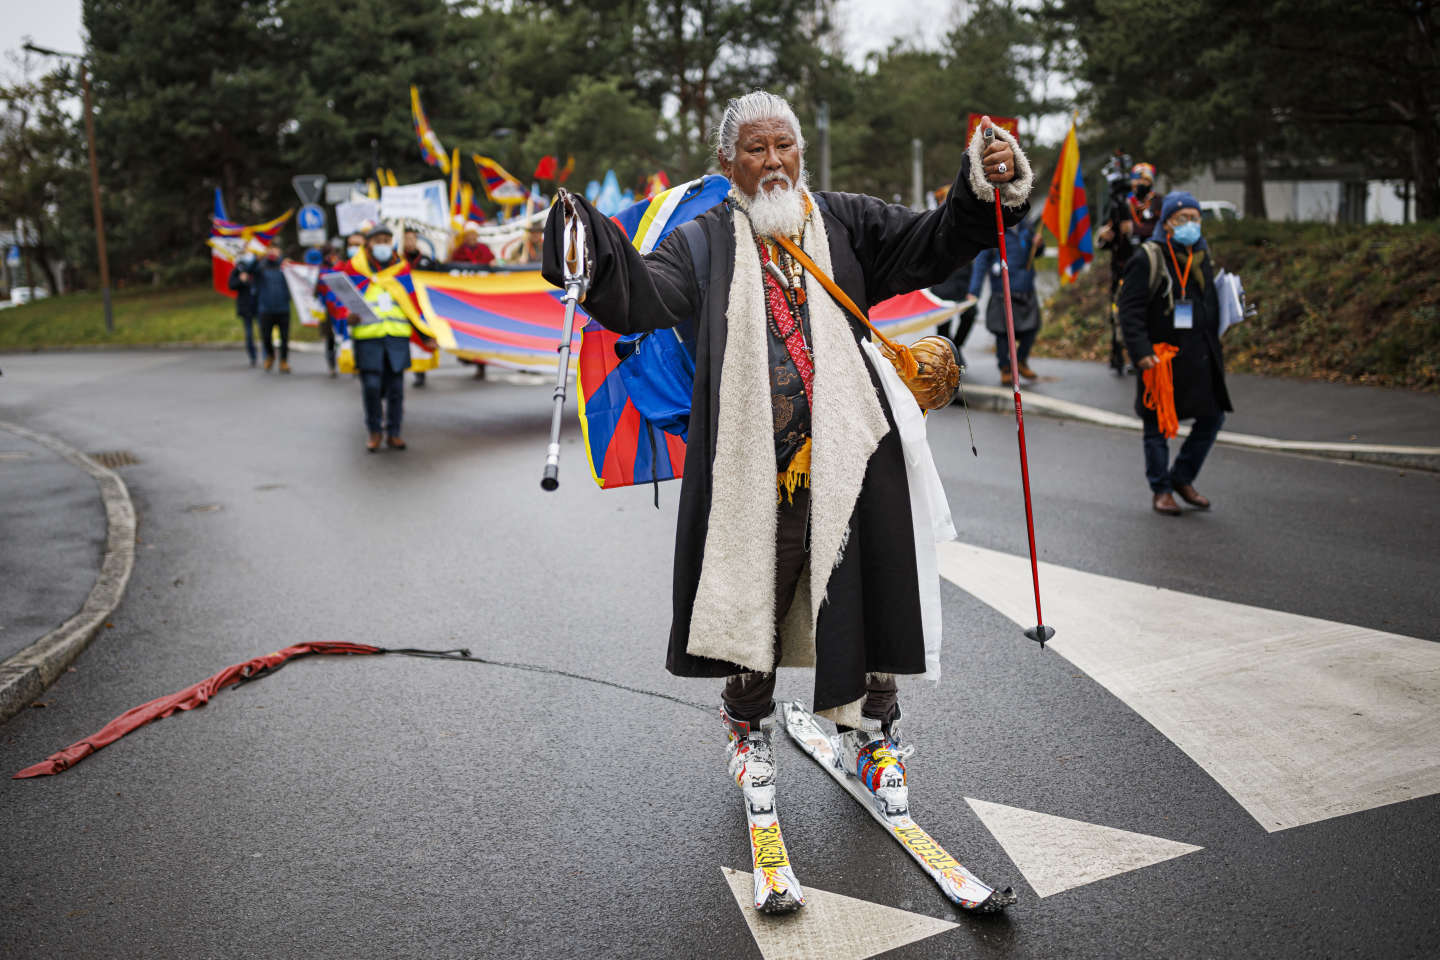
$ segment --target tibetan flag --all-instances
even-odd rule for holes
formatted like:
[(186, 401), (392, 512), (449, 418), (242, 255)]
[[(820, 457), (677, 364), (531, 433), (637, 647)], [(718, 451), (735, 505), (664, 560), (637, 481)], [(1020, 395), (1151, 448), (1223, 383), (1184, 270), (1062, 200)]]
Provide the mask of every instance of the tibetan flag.
[[(493, 365), (539, 373), (555, 373), (557, 342), (563, 327), (564, 307), (560, 299), (562, 293), (543, 279), (538, 270), (496, 271), (453, 271), (446, 272), (412, 271), (415, 293), (426, 324), (442, 349), (468, 360), (481, 360)], [(577, 330), (571, 351), (579, 347)], [(577, 313), (577, 325), (583, 321), (583, 310)]]
[(472, 157), (487, 195), (491, 201), (508, 208), (525, 202), (529, 195), (520, 183), (493, 159), (475, 153)]
[[(643, 417), (632, 402), (620, 372), (616, 346), (623, 338), (590, 320), (583, 328), (579, 354), (580, 422), (595, 483), (607, 489), (682, 477), (686, 444), (680, 436), (659, 429)], [(649, 254), (671, 230), (705, 212), (726, 197), (731, 184), (723, 177), (711, 175), (679, 185), (624, 209), (613, 218), (641, 254)], [(654, 335), (673, 336), (667, 329)]]
[(575, 168), (575, 159), (573, 155), (569, 155), (566, 164), (559, 172), (556, 178), (557, 183), (564, 183)]
[(1075, 128), (1073, 122), (1063, 145), (1043, 213), (1043, 224), (1057, 239), (1059, 276), (1062, 284), (1073, 282), (1081, 271), (1093, 258), (1090, 216), (1078, 150)]
[[(216, 215), (211, 218), (211, 230), (207, 245), (212, 249), (212, 285), (216, 292), (233, 299), (237, 293), (229, 288), (229, 280), (235, 262), (247, 248), (257, 254), (276, 237), (284, 225), (294, 213), (293, 209), (270, 221), (253, 225), (243, 225)], [(215, 195), (216, 211), (223, 210), (223, 200), (217, 187)]]
[(445, 176), (450, 174), (451, 161), (438, 137), (430, 126), (422, 108), (417, 86), (412, 85), (410, 89), (413, 125), (421, 148), (424, 161), (429, 165), (439, 168)]
[(546, 155), (541, 158), (534, 172), (533, 177), (536, 180), (551, 180), (555, 179), (557, 170), (557, 161), (555, 157), (550, 155)]
[(651, 199), (670, 187), (668, 177), (664, 171), (661, 170), (649, 177), (647, 182), (646, 199)]

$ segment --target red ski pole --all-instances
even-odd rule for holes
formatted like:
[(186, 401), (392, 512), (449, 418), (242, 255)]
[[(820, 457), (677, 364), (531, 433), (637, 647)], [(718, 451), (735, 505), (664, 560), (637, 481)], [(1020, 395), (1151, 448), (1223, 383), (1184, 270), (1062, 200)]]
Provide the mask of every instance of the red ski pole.
[[(1025, 636), (1040, 643), (1042, 648), (1055, 632), (1052, 627), (1044, 625), (1041, 606), (1031, 498), (1020, 386), (1019, 370), (1014, 326), (1002, 204), (998, 184), (992, 184), (995, 194), (995, 207), (1009, 355), (1009, 367), (1013, 388), (1021, 473), (1035, 601), (1037, 625), (1025, 631)], [(987, 116), (984, 121), (983, 138), (988, 146), (994, 140), (994, 130)]]

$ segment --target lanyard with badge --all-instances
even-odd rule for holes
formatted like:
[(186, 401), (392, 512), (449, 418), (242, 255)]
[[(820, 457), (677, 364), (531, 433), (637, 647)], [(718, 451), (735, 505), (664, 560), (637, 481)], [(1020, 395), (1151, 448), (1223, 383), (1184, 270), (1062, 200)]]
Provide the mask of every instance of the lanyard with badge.
[(1176, 299), (1174, 303), (1174, 314), (1173, 327), (1178, 330), (1183, 329), (1187, 330), (1193, 328), (1193, 302), (1184, 296), (1188, 283), (1188, 279), (1194, 259), (1194, 253), (1193, 246), (1188, 250), (1186, 267), (1182, 276), (1170, 238), (1167, 236), (1166, 242), (1175, 270), (1175, 275), (1179, 280), (1181, 297)]

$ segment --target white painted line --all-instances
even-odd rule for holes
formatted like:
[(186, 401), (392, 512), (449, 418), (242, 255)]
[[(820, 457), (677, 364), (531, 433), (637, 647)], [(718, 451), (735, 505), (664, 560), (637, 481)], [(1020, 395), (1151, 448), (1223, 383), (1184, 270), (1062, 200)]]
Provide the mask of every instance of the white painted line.
[[(1440, 792), (1440, 751), (1434, 738), (1440, 727), (1440, 643), (1158, 588), (1041, 563), (1040, 579), (1047, 623), (1058, 631), (1050, 646), (1131, 707), (1200, 765), (1268, 831), (1280, 830)], [(940, 574), (1022, 626), (1033, 626), (1034, 610), (1029, 559), (958, 543), (938, 545)]]
[(759, 913), (753, 908), (751, 871), (721, 869), (762, 955), (767, 960), (862, 960), (957, 927), (954, 923), (818, 889), (806, 884), (806, 905), (796, 913), (774, 916)]
[(1145, 867), (1200, 850), (1198, 846), (966, 797), (966, 801), (1000, 843), (1037, 895), (1041, 898), (1116, 875)]

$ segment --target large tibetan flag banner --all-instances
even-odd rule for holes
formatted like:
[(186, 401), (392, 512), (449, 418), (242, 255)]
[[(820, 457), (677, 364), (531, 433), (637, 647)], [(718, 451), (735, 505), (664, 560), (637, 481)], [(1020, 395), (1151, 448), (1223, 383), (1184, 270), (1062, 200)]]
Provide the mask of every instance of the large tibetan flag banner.
[(229, 281), (235, 262), (247, 248), (258, 254), (276, 235), (294, 213), (293, 209), (270, 221), (254, 225), (243, 225), (225, 218), (221, 195), (218, 188), (215, 193), (215, 211), (211, 218), (211, 232), (207, 244), (212, 249), (212, 283), (216, 292), (232, 298), (237, 294), (229, 288)]
[(1059, 276), (1062, 284), (1074, 282), (1080, 272), (1093, 258), (1093, 244), (1090, 227), (1090, 216), (1073, 122), (1065, 139), (1043, 213), (1043, 223), (1057, 239)]
[[(531, 269), (505, 272), (478, 271), (414, 271), (410, 274), (424, 318), (441, 348), (464, 359), (481, 360), (498, 366), (540, 373), (554, 373), (557, 348), (562, 329), (564, 310), (560, 300), (561, 292), (544, 280), (538, 270)], [(579, 341), (572, 341), (572, 352), (579, 350)]]
[(528, 191), (495, 160), (475, 153), (471, 158), (476, 166), (485, 191), (490, 200), (504, 207), (509, 207), (526, 202), (529, 196)]
[(418, 88), (413, 84), (410, 89), (413, 125), (421, 148), (424, 161), (429, 165), (440, 169), (442, 174), (449, 175), (451, 171), (451, 159), (447, 154), (437, 135), (429, 124), (422, 108)]

